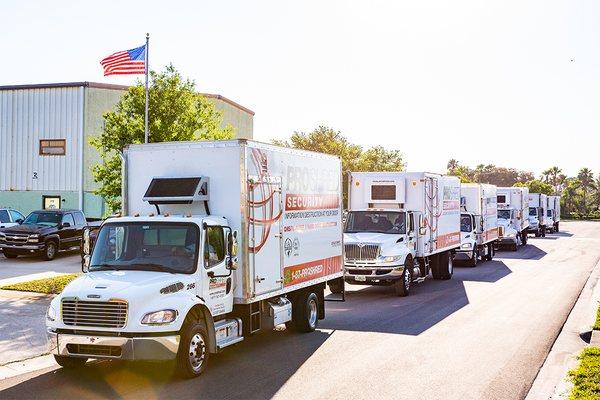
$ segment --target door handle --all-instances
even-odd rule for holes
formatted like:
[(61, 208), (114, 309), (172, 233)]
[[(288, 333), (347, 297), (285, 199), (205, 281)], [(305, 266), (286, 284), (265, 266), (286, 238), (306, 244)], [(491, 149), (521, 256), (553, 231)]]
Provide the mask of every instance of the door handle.
[(257, 277), (256, 276), (256, 281), (259, 283), (265, 280), (265, 278)]

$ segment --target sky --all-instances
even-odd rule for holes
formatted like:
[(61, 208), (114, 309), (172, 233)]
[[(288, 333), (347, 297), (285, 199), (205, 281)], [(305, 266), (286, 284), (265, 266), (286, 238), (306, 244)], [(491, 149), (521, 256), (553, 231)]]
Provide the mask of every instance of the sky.
[(150, 68), (161, 69), (170, 62), (185, 76), (194, 79), (200, 92), (219, 93), (255, 111), (254, 138), (263, 141), (288, 137), (295, 131), (309, 132), (320, 125), (333, 127), (353, 142), (367, 147), (378, 145), (401, 151), (410, 171), (444, 172), (451, 157), (468, 166), (490, 163), (539, 173), (554, 164), (571, 176), (584, 166), (600, 173), (599, 141), (600, 123), (600, 4), (597, 0), (441, 1), (432, 0), (360, 1), (197, 1), (82, 1), (0, 0), (3, 17), (0, 26), (0, 85), (80, 81), (133, 84), (136, 77), (104, 77), (98, 61), (114, 52), (143, 45), (146, 32), (150, 33)]

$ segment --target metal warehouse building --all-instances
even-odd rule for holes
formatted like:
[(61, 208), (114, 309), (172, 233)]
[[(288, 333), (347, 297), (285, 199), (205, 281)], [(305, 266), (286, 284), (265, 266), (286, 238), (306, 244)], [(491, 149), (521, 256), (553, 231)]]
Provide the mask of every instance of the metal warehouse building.
[[(88, 82), (68, 83), (0, 86), (0, 207), (12, 207), (26, 214), (36, 209), (60, 207), (82, 209), (88, 218), (101, 218), (105, 212), (105, 204), (102, 198), (92, 192), (97, 188), (91, 173), (91, 166), (100, 163), (99, 153), (89, 143), (89, 137), (99, 135), (102, 131), (104, 121), (102, 115), (112, 109), (128, 86)], [(239, 138), (252, 138), (254, 112), (220, 95), (204, 94), (222, 114), (224, 125), (230, 124)]]

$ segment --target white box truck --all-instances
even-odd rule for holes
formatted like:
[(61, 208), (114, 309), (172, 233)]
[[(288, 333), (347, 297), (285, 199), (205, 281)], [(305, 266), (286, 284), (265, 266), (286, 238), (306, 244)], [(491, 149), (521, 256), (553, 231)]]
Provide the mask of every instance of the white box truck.
[(547, 196), (547, 210), (546, 214), (549, 225), (551, 219), (551, 232), (555, 233), (559, 232), (560, 212), (560, 196)]
[(460, 226), (461, 234), (461, 245), (456, 254), (456, 261), (463, 261), (469, 266), (474, 267), (477, 265), (479, 258), (486, 260), (492, 260), (494, 254), (495, 243), (498, 239), (497, 212), (497, 192), (496, 185), (476, 183), (461, 183), (461, 222)]
[(342, 285), (343, 239), (341, 221), (341, 163), (337, 157), (243, 140), (229, 141), (163, 143), (128, 146), (123, 155), (123, 216), (107, 219), (99, 230), (91, 255), (85, 257), (84, 275), (72, 282), (51, 303), (47, 313), (47, 325), (50, 349), (59, 364), (66, 367), (81, 366), (88, 358), (150, 360), (176, 359), (181, 375), (194, 378), (206, 368), (209, 355), (243, 340), (247, 336), (284, 323), (293, 330), (311, 332), (325, 315), (324, 292), (326, 282), (337, 279)]
[(528, 214), (529, 212), (529, 192), (527, 187), (497, 187), (497, 193), (498, 215), (499, 237), (498, 245), (508, 245), (514, 251), (518, 250), (518, 245), (526, 245), (528, 236), (527, 231), (529, 224)]
[(547, 228), (546, 225), (547, 206), (548, 204), (547, 195), (538, 193), (530, 193), (528, 198), (529, 200), (529, 211), (528, 216), (529, 222), (528, 233), (534, 233), (536, 237), (545, 237)]
[(460, 182), (458, 178), (423, 172), (351, 172), (349, 178), (349, 206), (344, 233), (345, 255), (344, 269), (346, 282), (352, 284), (379, 285), (393, 285), (397, 296), (408, 296), (412, 282), (423, 281), (431, 270), (434, 279), (451, 279), (453, 272), (453, 254), (460, 246)]

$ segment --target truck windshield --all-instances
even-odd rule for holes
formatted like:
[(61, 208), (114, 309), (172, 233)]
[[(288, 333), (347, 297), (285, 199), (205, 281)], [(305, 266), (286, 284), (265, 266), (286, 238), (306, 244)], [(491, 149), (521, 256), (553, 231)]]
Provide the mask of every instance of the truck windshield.
[(530, 207), (529, 210), (529, 215), (532, 216), (537, 216), (537, 208), (533, 207)]
[(471, 232), (473, 229), (472, 224), (472, 220), (471, 215), (467, 214), (461, 214), (460, 224), (461, 228), (461, 232)]
[(498, 210), (498, 211), (497, 215), (499, 219), (511, 220), (511, 210)]
[(552, 210), (547, 210), (547, 217), (551, 217), (553, 216), (552, 214)]
[(400, 234), (406, 234), (406, 216), (404, 212), (369, 211), (352, 211), (348, 213), (345, 230), (346, 233), (370, 232), (377, 233)]
[(130, 223), (116, 223), (104, 224), (99, 233), (93, 251), (90, 264), (90, 271), (109, 270), (137, 270), (156, 271), (191, 274), (196, 270), (198, 254), (199, 238), (199, 229), (195, 224), (185, 223), (161, 223), (134, 222)]
[(25, 220), (24, 219), (23, 225), (38, 225), (47, 226), (51, 227), (56, 226), (60, 223), (62, 216), (60, 213), (54, 212), (34, 212), (29, 214)]

